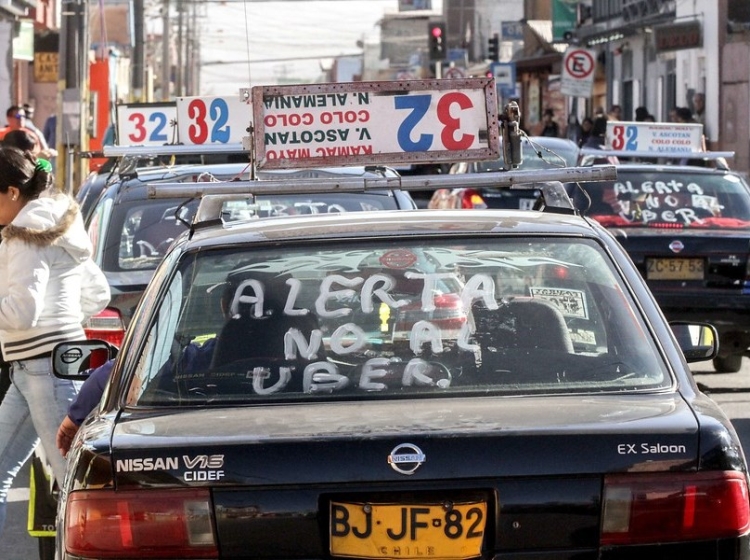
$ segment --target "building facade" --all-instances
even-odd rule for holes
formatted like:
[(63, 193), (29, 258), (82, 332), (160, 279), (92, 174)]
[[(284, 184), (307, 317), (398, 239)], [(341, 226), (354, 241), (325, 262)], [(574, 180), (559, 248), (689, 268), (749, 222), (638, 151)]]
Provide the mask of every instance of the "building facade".
[(57, 43), (47, 41), (50, 34), (56, 32), (59, 27), (59, 14), (58, 3), (54, 0), (7, 0), (0, 3), (0, 115), (4, 126), (5, 110), (13, 104), (28, 103), (35, 107), (35, 123), (41, 128), (46, 118), (55, 112), (57, 99)]

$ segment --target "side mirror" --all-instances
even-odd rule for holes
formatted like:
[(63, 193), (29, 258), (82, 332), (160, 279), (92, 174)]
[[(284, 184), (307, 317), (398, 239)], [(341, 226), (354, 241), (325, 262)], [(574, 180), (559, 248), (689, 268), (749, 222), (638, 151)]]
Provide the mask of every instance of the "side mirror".
[(117, 356), (117, 347), (107, 342), (100, 340), (84, 340), (77, 342), (66, 342), (58, 344), (53, 348), (52, 357), (53, 374), (58, 378), (82, 381), (87, 378), (92, 370), (102, 365)]
[(713, 325), (705, 323), (693, 323), (671, 322), (670, 326), (688, 363), (710, 360), (717, 356), (719, 348), (719, 339), (717, 330)]

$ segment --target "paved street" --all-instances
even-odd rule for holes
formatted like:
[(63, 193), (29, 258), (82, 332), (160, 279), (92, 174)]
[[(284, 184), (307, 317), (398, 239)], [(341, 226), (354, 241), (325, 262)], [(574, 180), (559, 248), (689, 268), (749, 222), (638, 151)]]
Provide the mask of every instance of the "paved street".
[[(709, 363), (693, 365), (697, 380), (712, 397), (719, 403), (730, 417), (743, 443), (745, 450), (750, 450), (750, 360), (744, 359), (742, 372), (735, 374), (714, 374)], [(28, 466), (26, 464), (13, 492), (8, 511), (8, 519), (4, 533), (0, 540), (0, 560), (33, 560), (37, 558), (37, 542), (26, 533), (26, 520), (28, 489)]]
[(11, 493), (7, 516), (7, 521), (4, 533), (0, 539), (0, 559), (5, 560), (32, 560), (37, 558), (37, 545), (36, 540), (30, 537), (26, 530), (26, 519), (28, 500), (29, 467), (27, 463), (22, 470)]

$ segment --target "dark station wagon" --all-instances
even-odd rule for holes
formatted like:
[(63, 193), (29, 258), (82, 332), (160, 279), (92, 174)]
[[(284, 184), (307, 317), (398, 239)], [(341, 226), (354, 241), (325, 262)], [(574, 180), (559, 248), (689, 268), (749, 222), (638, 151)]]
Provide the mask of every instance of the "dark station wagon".
[[(88, 322), (86, 329), (89, 337), (104, 339), (119, 345), (147, 283), (172, 242), (187, 228), (198, 204), (197, 200), (182, 199), (154, 200), (148, 198), (149, 185), (163, 183), (203, 184), (206, 191), (210, 190), (213, 182), (236, 182), (238, 190), (248, 191), (249, 163), (225, 163), (221, 164), (189, 164), (126, 169), (100, 186), (98, 194), (93, 183), (79, 199), (87, 208), (86, 225), (94, 246), (94, 258), (107, 277), (113, 295), (109, 307)], [(366, 210), (414, 209), (417, 205), (408, 193), (394, 188), (360, 193), (321, 192), (304, 194), (266, 195), (258, 197), (259, 203), (251, 214), (261, 218), (288, 215), (309, 215), (321, 213), (342, 213)], [(385, 166), (361, 167), (266, 171), (259, 173), (257, 180), (285, 179), (291, 182), (312, 178), (329, 179), (331, 183), (351, 178), (398, 178), (398, 173)]]
[[(511, 210), (370, 212), (223, 223), (196, 222), (169, 249), (138, 306), (100, 406), (86, 420), (74, 441), (58, 513), (59, 560), (147, 558), (250, 559), (493, 559), (750, 558), (750, 509), (747, 466), (736, 432), (718, 406), (695, 386), (687, 361), (711, 359), (717, 348), (716, 331), (706, 324), (668, 324), (635, 265), (608, 230), (569, 207), (551, 212)], [(89, 341), (57, 348), (56, 374), (77, 374), (105, 344)]]

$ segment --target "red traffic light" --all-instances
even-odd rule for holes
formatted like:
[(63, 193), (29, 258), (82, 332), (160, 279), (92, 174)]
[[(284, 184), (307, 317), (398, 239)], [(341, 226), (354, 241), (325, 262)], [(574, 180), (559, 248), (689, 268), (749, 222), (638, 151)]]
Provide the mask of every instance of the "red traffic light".
[(446, 56), (446, 41), (443, 36), (446, 36), (446, 23), (441, 21), (439, 22), (428, 22), (428, 49), (430, 61), (444, 60)]

